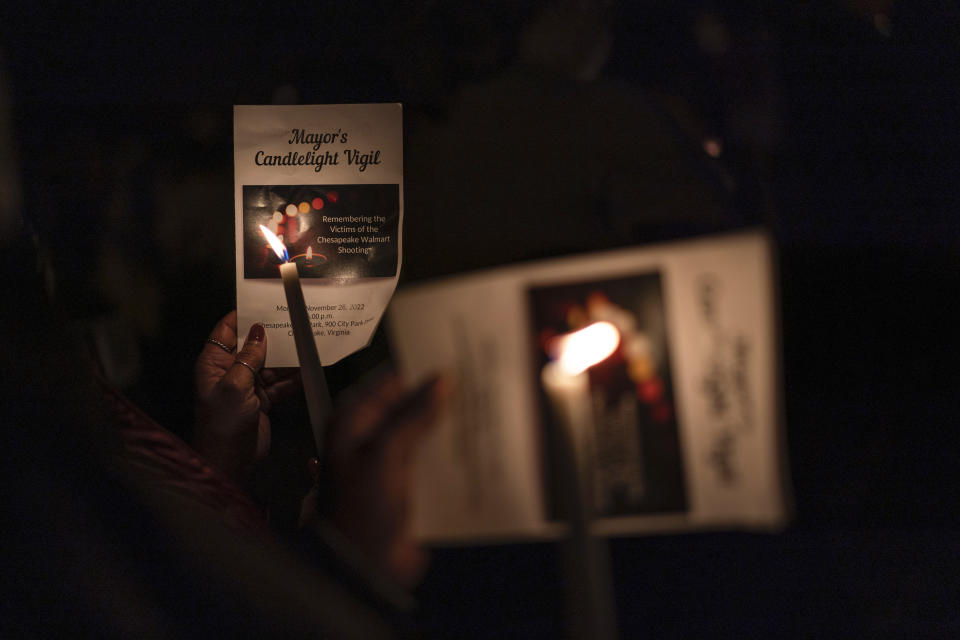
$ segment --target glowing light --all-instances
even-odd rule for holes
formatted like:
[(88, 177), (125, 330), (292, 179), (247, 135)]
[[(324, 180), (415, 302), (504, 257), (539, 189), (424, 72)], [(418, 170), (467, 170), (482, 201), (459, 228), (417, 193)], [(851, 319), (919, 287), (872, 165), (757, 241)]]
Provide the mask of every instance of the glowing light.
[(664, 387), (662, 382), (657, 378), (651, 378), (637, 385), (637, 394), (645, 403), (650, 404), (656, 403), (662, 399), (664, 392)]
[(283, 220), (283, 214), (279, 211), (275, 211), (272, 217), (272, 221), (277, 224), (281, 223)]
[(296, 205), (292, 204), (288, 204), (285, 209), (286, 215), (290, 217), (295, 217), (298, 213), (298, 209)]
[(576, 375), (607, 358), (615, 351), (620, 341), (619, 332), (614, 325), (608, 322), (596, 322), (580, 330), (557, 337), (555, 345), (558, 355), (558, 363), (563, 372), (572, 375)]
[(313, 255), (312, 247), (308, 246), (306, 252), (306, 260), (309, 264), (312, 261)]
[(714, 138), (707, 138), (701, 143), (706, 154), (713, 158), (717, 158), (723, 153), (723, 146), (721, 140)]
[(628, 358), (627, 365), (627, 372), (630, 379), (637, 383), (643, 383), (654, 377), (655, 370), (652, 360), (646, 356), (635, 358)]
[(260, 230), (266, 239), (270, 246), (281, 260), (285, 262), (289, 261), (289, 255), (287, 250), (280, 238), (263, 225), (259, 225)]
[(311, 207), (310, 203), (306, 202), (307, 201), (302, 201), (299, 205), (298, 209), (299, 213), (304, 214), (309, 213)]
[(336, 203), (338, 200), (338, 193), (335, 191), (331, 191), (326, 194), (328, 200), (332, 203)]
[(317, 210), (321, 210), (323, 208), (324, 204), (323, 200), (319, 197), (317, 197), (312, 200), (312, 205), (313, 209)]
[(648, 359), (652, 358), (653, 350), (652, 342), (646, 334), (640, 332), (636, 332), (625, 341), (624, 349), (627, 359)]

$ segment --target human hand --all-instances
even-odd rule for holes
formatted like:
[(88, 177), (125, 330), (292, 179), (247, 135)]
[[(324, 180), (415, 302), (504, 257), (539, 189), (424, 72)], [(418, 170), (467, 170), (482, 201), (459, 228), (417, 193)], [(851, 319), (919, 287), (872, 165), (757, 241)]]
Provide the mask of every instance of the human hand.
[[(429, 380), (410, 393), (395, 374), (389, 374), (372, 385), (356, 391), (336, 413), (330, 435), (330, 470), (334, 485), (334, 503), (331, 510), (333, 524), (390, 578), (407, 588), (417, 583), (426, 566), (426, 554), (412, 539), (409, 529), (412, 456), (421, 439), (433, 426), (449, 389), (447, 383), (439, 377)], [(301, 522), (316, 514), (317, 488), (302, 501)], [(314, 458), (311, 471), (316, 476), (319, 466)]]
[(270, 422), (267, 414), (274, 403), (291, 394), (299, 387), (298, 369), (261, 369), (266, 357), (267, 344), (264, 328), (257, 323), (252, 326), (242, 350), (234, 356), (233, 352), (237, 343), (237, 314), (232, 310), (215, 326), (196, 361), (195, 370), (196, 416), (195, 449), (210, 462), (236, 480), (242, 481), (259, 461), (267, 455), (270, 445)]

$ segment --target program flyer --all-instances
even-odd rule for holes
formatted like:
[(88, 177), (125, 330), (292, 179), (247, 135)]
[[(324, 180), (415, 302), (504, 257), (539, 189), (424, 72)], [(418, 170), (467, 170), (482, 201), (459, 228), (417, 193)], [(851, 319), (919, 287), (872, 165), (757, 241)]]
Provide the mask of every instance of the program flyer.
[(561, 535), (564, 518), (558, 511), (557, 425), (540, 374), (550, 360), (550, 339), (601, 320), (618, 329), (619, 345), (612, 355), (588, 370), (589, 433), (576, 434), (588, 470), (594, 511), (593, 532), (601, 536), (718, 528), (776, 528), (784, 525), (789, 509), (781, 411), (774, 247), (762, 232), (748, 232), (533, 263), (454, 278), (399, 291), (390, 306), (389, 325), (395, 354), (409, 383), (438, 370), (454, 375), (457, 389), (445, 418), (424, 444), (415, 467), (414, 530), (422, 539), (435, 542), (536, 539)]
[(356, 104), (352, 105), (234, 106), (235, 222), (238, 333), (242, 338), (255, 321), (266, 327), (269, 345), (266, 367), (298, 366), (298, 362), (279, 270), (281, 259), (269, 246), (261, 230), (262, 225), (280, 238), (297, 267), (321, 362), (327, 366), (368, 345), (395, 288), (401, 264), (403, 204), (402, 157), (402, 109), (400, 104)]

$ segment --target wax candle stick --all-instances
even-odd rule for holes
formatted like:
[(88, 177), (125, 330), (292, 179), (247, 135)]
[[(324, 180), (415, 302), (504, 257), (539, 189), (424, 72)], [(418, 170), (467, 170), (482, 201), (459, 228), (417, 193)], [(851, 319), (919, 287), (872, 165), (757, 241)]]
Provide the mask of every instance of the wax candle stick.
[(544, 367), (541, 377), (543, 388), (549, 400), (553, 417), (553, 435), (558, 445), (559, 488), (566, 507), (564, 514), (570, 522), (570, 534), (562, 546), (565, 569), (569, 577), (565, 582), (570, 616), (570, 636), (575, 639), (612, 640), (618, 637), (609, 563), (609, 552), (606, 541), (591, 535), (590, 526), (594, 513), (592, 494), (593, 458), (591, 454), (593, 435), (593, 414), (586, 369), (610, 356), (619, 344), (619, 333), (611, 323), (601, 322), (559, 338), (558, 358)]
[(261, 231), (279, 257), (285, 261), (279, 268), (284, 287), (297, 354), (301, 370), (301, 379), (318, 455), (322, 458), (327, 423), (332, 412), (332, 404), (324, 373), (318, 353), (300, 281), (296, 263), (288, 260), (289, 256), (284, 246), (270, 230), (261, 225)]

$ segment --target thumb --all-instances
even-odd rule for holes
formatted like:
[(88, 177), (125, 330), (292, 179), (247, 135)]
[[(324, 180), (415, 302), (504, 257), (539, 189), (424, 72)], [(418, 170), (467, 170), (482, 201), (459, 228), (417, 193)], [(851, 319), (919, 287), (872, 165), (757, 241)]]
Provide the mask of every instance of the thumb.
[(257, 381), (256, 373), (262, 368), (266, 357), (266, 337), (264, 328), (260, 323), (255, 323), (250, 328), (244, 345), (237, 355), (234, 363), (227, 372), (223, 381), (228, 385), (240, 388), (252, 388)]

